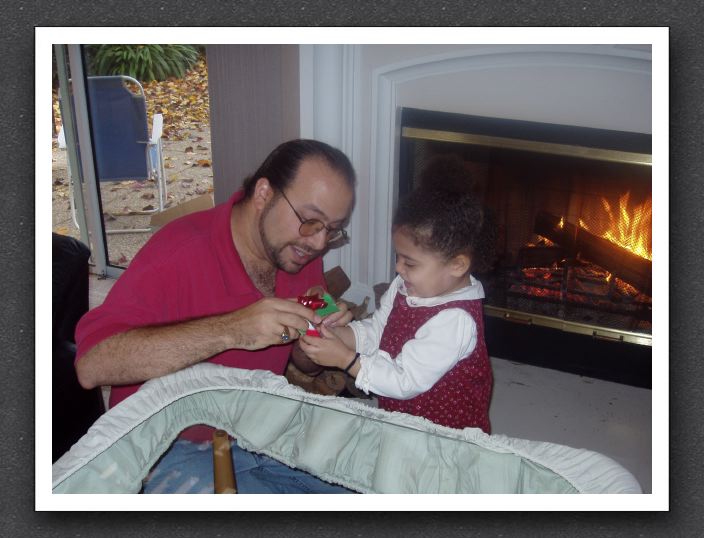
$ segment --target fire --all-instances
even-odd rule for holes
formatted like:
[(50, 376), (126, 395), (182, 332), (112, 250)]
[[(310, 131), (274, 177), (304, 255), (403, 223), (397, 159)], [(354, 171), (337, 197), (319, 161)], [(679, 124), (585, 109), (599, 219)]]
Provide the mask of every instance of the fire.
[(541, 235), (537, 235), (537, 245), (536, 243), (528, 242), (525, 246), (534, 247), (538, 246), (553, 247), (557, 244), (553, 242), (547, 238)]
[[(652, 249), (649, 243), (652, 225), (652, 197), (641, 204), (629, 209), (630, 190), (619, 198), (618, 208), (613, 208), (606, 198), (601, 199), (602, 208), (608, 218), (608, 224), (601, 236), (641, 257), (652, 260)], [(579, 223), (581, 227), (593, 233), (585, 221), (580, 218)]]

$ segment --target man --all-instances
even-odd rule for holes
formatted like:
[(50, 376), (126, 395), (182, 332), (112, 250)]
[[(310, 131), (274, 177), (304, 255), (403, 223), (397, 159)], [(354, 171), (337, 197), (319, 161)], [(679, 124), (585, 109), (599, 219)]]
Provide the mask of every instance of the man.
[[(215, 208), (177, 219), (156, 233), (137, 255), (112, 288), (104, 303), (84, 316), (77, 327), (77, 377), (84, 388), (111, 384), (110, 407), (137, 391), (141, 383), (206, 360), (232, 367), (269, 370), (282, 375), (290, 355), (299, 369), (310, 374), (319, 368), (299, 350), (291, 351), (300, 329), (321, 321), (312, 311), (296, 302), (295, 297), (323, 286), (322, 255), (331, 243), (346, 238), (344, 230), (354, 204), (355, 175), (351, 163), (341, 151), (314, 140), (294, 140), (277, 146), (256, 172), (245, 181), (243, 190)], [(192, 467), (190, 491), (206, 491), (212, 478), (212, 460), (196, 457), (211, 454), (199, 445), (212, 439), (212, 428), (197, 425), (185, 431), (152, 473), (144, 492), (185, 492), (189, 484), (176, 484), (170, 469), (181, 469), (185, 463)], [(234, 448), (234, 454), (239, 492), (336, 492), (347, 491), (269, 459)], [(340, 312), (325, 318), (326, 325), (349, 323), (351, 315), (342, 303)], [(266, 484), (254, 478), (263, 474), (274, 477)]]

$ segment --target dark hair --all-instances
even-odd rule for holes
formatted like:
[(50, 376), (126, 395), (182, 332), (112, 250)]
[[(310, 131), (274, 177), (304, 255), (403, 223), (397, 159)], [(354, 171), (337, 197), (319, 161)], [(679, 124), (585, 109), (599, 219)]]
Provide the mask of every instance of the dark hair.
[(283, 143), (276, 147), (266, 158), (254, 174), (245, 179), (243, 186), (245, 200), (252, 197), (257, 180), (262, 177), (266, 177), (274, 189), (281, 191), (288, 186), (295, 176), (302, 161), (308, 158), (318, 158), (323, 160), (333, 169), (338, 172), (345, 178), (353, 193), (355, 192), (356, 177), (353, 167), (347, 156), (340, 150), (320, 141), (308, 139), (295, 139)]
[(492, 215), (482, 203), (479, 196), (474, 192), (474, 185), (471, 175), (460, 158), (439, 157), (429, 162), (420, 177), (419, 187), (413, 191), (400, 203), (393, 221), (393, 231), (404, 228), (410, 233), (416, 243), (422, 247), (438, 253), (448, 260), (461, 254), (470, 256), (472, 272), (481, 273), (490, 269), (494, 261), (495, 221)]

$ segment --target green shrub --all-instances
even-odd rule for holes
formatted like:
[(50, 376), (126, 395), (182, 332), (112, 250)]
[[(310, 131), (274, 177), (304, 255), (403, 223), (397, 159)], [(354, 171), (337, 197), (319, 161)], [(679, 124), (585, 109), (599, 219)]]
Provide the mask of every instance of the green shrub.
[(92, 75), (127, 75), (141, 81), (164, 80), (170, 77), (182, 78), (188, 69), (194, 65), (198, 59), (199, 53), (197, 48), (193, 45), (184, 45), (180, 44), (170, 45), (148, 44), (144, 45), (93, 45), (87, 46)]

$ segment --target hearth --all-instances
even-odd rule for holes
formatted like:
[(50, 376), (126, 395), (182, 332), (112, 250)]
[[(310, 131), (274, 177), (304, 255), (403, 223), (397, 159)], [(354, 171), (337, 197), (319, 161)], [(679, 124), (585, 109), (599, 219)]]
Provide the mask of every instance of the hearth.
[(649, 388), (651, 383), (652, 285), (652, 240), (651, 135), (403, 108), (401, 112), (401, 136), (399, 146), (399, 197), (415, 189), (422, 165), (435, 155), (451, 154), (460, 156), (473, 177), (473, 188), (493, 213), (497, 223), (497, 263), (489, 273), (477, 275), (484, 284), (487, 346), (493, 356)]

